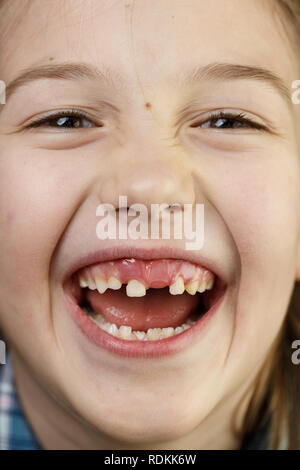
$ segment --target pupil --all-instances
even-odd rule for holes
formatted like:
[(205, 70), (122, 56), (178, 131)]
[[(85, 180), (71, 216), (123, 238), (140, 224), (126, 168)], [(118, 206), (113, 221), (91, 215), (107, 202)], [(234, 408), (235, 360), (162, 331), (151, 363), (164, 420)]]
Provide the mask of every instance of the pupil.
[(66, 127), (70, 128), (73, 127), (77, 128), (80, 127), (80, 119), (76, 118), (64, 117), (60, 117), (62, 118), (57, 119), (56, 123), (58, 127)]
[(214, 123), (215, 127), (220, 128), (237, 128), (242, 126), (242, 123), (238, 121), (235, 121), (231, 119), (220, 118), (222, 119), (217, 119)]

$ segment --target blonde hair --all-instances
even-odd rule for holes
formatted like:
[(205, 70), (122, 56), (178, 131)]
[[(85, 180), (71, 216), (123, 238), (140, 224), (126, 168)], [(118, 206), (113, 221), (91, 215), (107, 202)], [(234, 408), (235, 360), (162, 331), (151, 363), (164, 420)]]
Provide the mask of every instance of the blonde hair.
[[(293, 341), (300, 338), (300, 283), (296, 283), (291, 299), (289, 308), (282, 328), (278, 336), (274, 341), (272, 348), (269, 352), (264, 364), (256, 379), (256, 387), (246, 411), (241, 429), (239, 433), (242, 442), (247, 443), (264, 427), (270, 428), (270, 435), (271, 439), (268, 445), (269, 449), (279, 449), (283, 445), (289, 449), (300, 449), (300, 370), (291, 362), (291, 346)], [(300, 0), (273, 0), (274, 11), (281, 22), (292, 44), (300, 52)], [(22, 0), (22, 8), (10, 0), (0, 0), (0, 23), (2, 31), (12, 28), (12, 24), (7, 25), (1, 21), (1, 15), (5, 7), (5, 13), (10, 13), (15, 25), (21, 20), (25, 8), (29, 6), (30, 1)]]
[[(291, 347), (294, 340), (300, 340), (300, 282), (296, 282), (294, 288), (287, 314), (283, 326), (270, 351), (263, 367), (257, 377), (256, 388), (246, 412), (241, 432), (244, 442), (249, 442), (260, 430), (269, 424), (270, 438), (268, 449), (300, 449), (300, 371), (297, 365), (293, 364), (291, 357), (293, 351)], [(289, 37), (299, 54), (300, 46), (300, 0), (275, 0), (277, 9), (281, 9), (284, 15), (278, 16), (286, 30)]]

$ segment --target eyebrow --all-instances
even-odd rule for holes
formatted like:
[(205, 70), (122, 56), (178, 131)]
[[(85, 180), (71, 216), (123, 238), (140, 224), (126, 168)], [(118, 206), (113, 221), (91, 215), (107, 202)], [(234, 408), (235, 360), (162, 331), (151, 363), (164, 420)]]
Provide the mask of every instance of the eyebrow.
[(8, 84), (6, 88), (6, 101), (20, 88), (34, 81), (43, 79), (66, 80), (76, 80), (87, 79), (96, 81), (107, 85), (116, 89), (120, 88), (120, 84), (124, 84), (120, 75), (117, 71), (104, 67), (100, 69), (90, 64), (80, 63), (61, 63), (59, 64), (43, 65), (33, 68), (26, 69), (17, 77)]
[[(39, 67), (25, 69), (20, 75), (9, 83), (6, 88), (6, 101), (20, 88), (36, 80), (46, 79), (65, 80), (71, 80), (90, 79), (106, 85), (112, 87), (117, 90), (121, 88), (130, 89), (130, 85), (126, 83), (124, 79), (118, 71), (106, 67), (98, 68), (90, 64), (73, 62), (75, 63), (65, 63), (37, 66)], [(192, 85), (205, 80), (217, 80), (221, 81), (242, 80), (253, 80), (261, 82), (273, 88), (291, 106), (291, 100), (290, 91), (281, 78), (273, 72), (266, 68), (227, 63), (212, 63), (207, 65), (181, 72), (172, 78), (174, 81), (183, 85)]]

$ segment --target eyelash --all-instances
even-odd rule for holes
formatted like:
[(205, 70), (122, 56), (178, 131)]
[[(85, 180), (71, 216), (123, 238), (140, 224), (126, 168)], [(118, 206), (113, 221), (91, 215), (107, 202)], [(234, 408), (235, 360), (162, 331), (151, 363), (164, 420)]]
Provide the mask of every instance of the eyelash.
[[(28, 124), (26, 125), (25, 129), (31, 129), (41, 127), (45, 124), (45, 127), (51, 127), (61, 129), (65, 129), (68, 127), (60, 126), (50, 125), (46, 125), (47, 123), (52, 122), (58, 121), (59, 119), (64, 117), (69, 118), (85, 120), (93, 125), (87, 127), (102, 127), (102, 124), (98, 125), (91, 120), (90, 116), (83, 112), (76, 109), (69, 109), (71, 110), (60, 111), (56, 113), (50, 114), (40, 118), (33, 120)], [(78, 129), (83, 127), (69, 127), (71, 129)]]
[[(255, 129), (261, 131), (267, 131), (267, 127), (251, 119), (246, 117), (245, 113), (236, 113), (220, 111), (212, 112), (209, 117), (202, 122), (198, 122), (192, 125), (193, 129), (199, 127), (209, 122), (216, 122), (220, 120), (224, 120), (231, 121), (231, 123), (239, 123), (244, 125), (237, 128), (250, 128)], [(232, 128), (225, 127), (225, 128), (218, 127), (214, 127), (214, 129), (235, 129), (234, 127)], [(207, 128), (206, 126), (201, 128)]]
[[(209, 128), (222, 130), (223, 129), (228, 129), (251, 128), (260, 131), (265, 131), (268, 129), (263, 125), (258, 123), (253, 120), (246, 117), (245, 113), (236, 113), (220, 111), (217, 111), (210, 114), (203, 122), (192, 124), (191, 128)], [(82, 126), (76, 127), (70, 127), (58, 126), (46, 124), (52, 121), (54, 122), (64, 117), (70, 117), (88, 121), (91, 125), (86, 128), (97, 127), (102, 127), (102, 125), (98, 125), (93, 122), (87, 114), (76, 109), (69, 109), (71, 110), (60, 111), (56, 113), (45, 116), (32, 121), (24, 129), (29, 129), (38, 128), (43, 126), (47, 127), (51, 127), (59, 129), (82, 129)], [(220, 120), (229, 121), (233, 125), (238, 122), (242, 126), (234, 127), (200, 127), (209, 122), (215, 124)]]

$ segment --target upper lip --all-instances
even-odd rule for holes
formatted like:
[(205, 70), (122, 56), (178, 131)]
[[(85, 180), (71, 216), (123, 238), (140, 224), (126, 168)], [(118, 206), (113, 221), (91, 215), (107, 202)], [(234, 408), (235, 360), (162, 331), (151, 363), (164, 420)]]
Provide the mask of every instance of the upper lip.
[(181, 249), (168, 246), (156, 246), (155, 248), (147, 246), (134, 247), (123, 244), (101, 250), (96, 250), (88, 252), (86, 255), (80, 257), (68, 267), (64, 275), (64, 282), (75, 273), (85, 267), (102, 262), (125, 258), (146, 259), (178, 259), (194, 263), (210, 271), (214, 274), (221, 280), (226, 283), (224, 272), (220, 272), (220, 268), (215, 261), (198, 252)]

